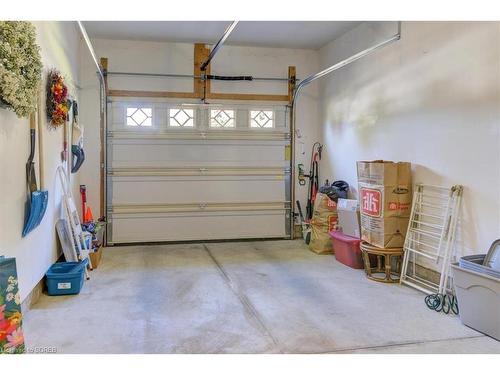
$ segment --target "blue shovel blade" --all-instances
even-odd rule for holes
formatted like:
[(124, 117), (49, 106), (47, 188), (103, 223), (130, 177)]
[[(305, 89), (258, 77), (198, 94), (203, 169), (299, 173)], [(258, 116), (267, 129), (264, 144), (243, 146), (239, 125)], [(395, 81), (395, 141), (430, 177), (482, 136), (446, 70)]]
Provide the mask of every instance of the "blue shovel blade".
[(36, 223), (43, 208), (44, 203), (43, 200), (43, 195), (41, 191), (35, 191), (31, 193), (31, 202), (29, 214), (28, 218), (23, 229), (22, 236), (25, 236), (36, 227)]
[(42, 206), (37, 219), (36, 223), (35, 223), (33, 228), (36, 228), (41, 222), (43, 218), (47, 208), (48, 202), (48, 191), (40, 191), (42, 199)]

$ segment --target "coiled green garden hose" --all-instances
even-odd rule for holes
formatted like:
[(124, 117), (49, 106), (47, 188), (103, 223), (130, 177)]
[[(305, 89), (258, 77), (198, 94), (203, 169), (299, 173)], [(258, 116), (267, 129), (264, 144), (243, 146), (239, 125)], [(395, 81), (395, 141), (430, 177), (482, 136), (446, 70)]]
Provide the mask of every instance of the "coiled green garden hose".
[(446, 314), (452, 313), (458, 315), (459, 311), (456, 297), (454, 295), (442, 294), (430, 294), (425, 297), (425, 302), (428, 308), (435, 311), (439, 312), (443, 312)]

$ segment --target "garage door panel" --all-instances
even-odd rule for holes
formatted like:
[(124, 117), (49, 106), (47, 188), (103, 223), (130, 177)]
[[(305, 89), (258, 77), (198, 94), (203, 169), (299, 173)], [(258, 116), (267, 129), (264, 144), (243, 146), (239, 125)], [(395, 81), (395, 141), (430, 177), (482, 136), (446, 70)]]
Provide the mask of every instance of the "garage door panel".
[(148, 101), (143, 98), (129, 98), (125, 101), (122, 97), (121, 101), (113, 100), (108, 108), (108, 112), (111, 116), (108, 122), (108, 129), (112, 131), (117, 131), (130, 130), (126, 125), (127, 107), (145, 107), (150, 108), (153, 114), (152, 125), (151, 129), (162, 129), (169, 128), (169, 111), (173, 108), (189, 108), (194, 110), (197, 126), (190, 129), (182, 129), (187, 131), (191, 130), (196, 132), (197, 128), (217, 131), (204, 125), (208, 122), (209, 116), (208, 111), (212, 108), (227, 108), (232, 110), (236, 113), (235, 125), (237, 129), (248, 129), (249, 117), (249, 111), (257, 109), (273, 110), (274, 114), (274, 130), (285, 130), (289, 128), (288, 120), (288, 110), (286, 106), (266, 105), (262, 103), (256, 104), (257, 103), (247, 104), (242, 103), (218, 104), (211, 105), (203, 104), (184, 104), (172, 102), (164, 102), (152, 101)]
[(191, 214), (151, 215), (144, 217), (137, 215), (113, 215), (112, 220), (113, 225), (112, 234), (112, 241), (116, 243), (139, 242), (151, 242), (197, 240), (234, 239), (245, 238), (279, 238), (285, 236), (285, 212), (281, 210), (248, 213), (244, 212), (232, 212), (205, 214)]
[(111, 150), (112, 166), (128, 166), (155, 165), (153, 166), (163, 165), (167, 166), (171, 163), (184, 163), (199, 164), (232, 162), (234, 164), (241, 162), (251, 163), (254, 165), (268, 165), (269, 163), (282, 164), (285, 158), (284, 148), (272, 145), (227, 145), (193, 144), (184, 145), (174, 144), (151, 144), (147, 145), (133, 144), (114, 144)]
[[(204, 177), (165, 177), (161, 179), (155, 178), (133, 177), (113, 177), (112, 199), (113, 205), (128, 204), (156, 204), (220, 202), (222, 197), (226, 202), (283, 202), (285, 198), (285, 185), (283, 176), (268, 176), (250, 179), (242, 177), (220, 177), (214, 176), (210, 178)], [(147, 192), (147, 194), (138, 194), (138, 192)]]
[(108, 171), (112, 171), (118, 169), (159, 169), (182, 168), (190, 169), (195, 168), (199, 169), (228, 168), (246, 168), (251, 169), (258, 168), (259, 166), (285, 169), (289, 167), (289, 162), (285, 160), (273, 160), (260, 162), (240, 160), (236, 161), (232, 160), (220, 161), (215, 162), (213, 161), (200, 160), (192, 161), (184, 161), (180, 160), (176, 161), (130, 161), (132, 160), (124, 161), (119, 161), (115, 160), (113, 163), (113, 168), (109, 167)]
[[(289, 231), (290, 205), (290, 162), (287, 157), (290, 140), (285, 106), (216, 104), (143, 103), (128, 100), (121, 102), (113, 102), (107, 143), (107, 216), (109, 220), (107, 239), (109, 243), (252, 238), (269, 238), (286, 237)], [(224, 115), (235, 116), (230, 127), (225, 128)], [(216, 113), (221, 113), (220, 107), (227, 110), (214, 127)], [(180, 113), (185, 119), (173, 118)]]

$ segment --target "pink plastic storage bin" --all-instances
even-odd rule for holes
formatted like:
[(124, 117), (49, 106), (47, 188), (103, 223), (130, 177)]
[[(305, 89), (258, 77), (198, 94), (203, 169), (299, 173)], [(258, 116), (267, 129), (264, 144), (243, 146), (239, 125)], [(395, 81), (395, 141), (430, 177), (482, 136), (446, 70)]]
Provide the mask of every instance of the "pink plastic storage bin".
[(364, 264), (362, 258), (362, 254), (360, 249), (360, 245), (361, 239), (345, 235), (339, 231), (331, 231), (329, 233), (332, 239), (333, 248), (335, 255), (336, 259), (340, 262), (352, 268), (359, 269), (364, 269)]

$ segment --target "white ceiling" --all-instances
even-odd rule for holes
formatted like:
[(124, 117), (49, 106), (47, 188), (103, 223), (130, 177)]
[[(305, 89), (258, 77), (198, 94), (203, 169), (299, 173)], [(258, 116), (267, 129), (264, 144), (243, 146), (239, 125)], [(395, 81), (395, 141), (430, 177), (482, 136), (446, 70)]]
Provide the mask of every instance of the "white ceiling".
[[(361, 22), (347, 21), (240, 21), (227, 40), (226, 44), (238, 45), (293, 48), (318, 49), (357, 25)], [(231, 21), (85, 21), (85, 26), (90, 37), (97, 38), (133, 40), (198, 43), (214, 44), (220, 37)]]

